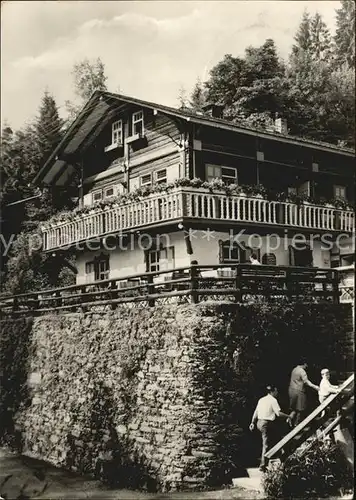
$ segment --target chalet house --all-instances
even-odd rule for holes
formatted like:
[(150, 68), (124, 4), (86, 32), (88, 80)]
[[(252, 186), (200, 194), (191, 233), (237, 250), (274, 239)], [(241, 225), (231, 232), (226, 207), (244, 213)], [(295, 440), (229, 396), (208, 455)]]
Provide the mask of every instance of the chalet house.
[[(77, 284), (187, 266), (193, 261), (206, 265), (246, 263), (251, 253), (256, 253), (260, 263), (281, 266), (309, 266), (327, 268), (353, 264), (352, 234), (354, 230), (354, 213), (350, 206), (354, 201), (354, 154), (352, 150), (288, 135), (287, 125), (279, 118), (272, 131), (263, 131), (224, 120), (222, 107), (207, 106), (204, 113), (181, 110), (113, 93), (96, 90), (35, 179), (39, 185), (68, 190), (79, 183), (78, 208), (71, 213), (59, 214), (43, 226), (43, 250), (50, 253), (75, 250), (77, 258)], [(304, 244), (295, 244), (301, 237), (305, 238)]]

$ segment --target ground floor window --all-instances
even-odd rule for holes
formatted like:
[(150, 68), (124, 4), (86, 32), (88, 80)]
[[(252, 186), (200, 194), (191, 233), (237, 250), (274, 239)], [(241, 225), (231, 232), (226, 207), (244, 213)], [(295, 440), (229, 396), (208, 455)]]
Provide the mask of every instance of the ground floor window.
[(312, 267), (313, 265), (313, 253), (311, 249), (307, 247), (302, 249), (300, 249), (290, 246), (289, 248), (290, 264), (291, 266), (304, 267)]
[(95, 281), (99, 281), (109, 279), (110, 270), (109, 261), (109, 256), (102, 254), (91, 261), (86, 263), (85, 266), (86, 281), (88, 282)]
[(174, 245), (169, 247), (151, 249), (146, 252), (146, 272), (155, 272), (167, 270), (174, 268), (175, 264)]

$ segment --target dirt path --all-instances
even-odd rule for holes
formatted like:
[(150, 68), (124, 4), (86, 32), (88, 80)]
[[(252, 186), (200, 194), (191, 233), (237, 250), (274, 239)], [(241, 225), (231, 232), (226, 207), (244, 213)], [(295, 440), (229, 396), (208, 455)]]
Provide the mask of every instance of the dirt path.
[(120, 489), (108, 489), (99, 481), (55, 468), (48, 464), (28, 457), (14, 454), (5, 449), (0, 449), (0, 495), (6, 499), (12, 499), (25, 500), (29, 499), (54, 500), (94, 499), (109, 500), (211, 500), (229, 500), (242, 499), (246, 500), (260, 498), (257, 494), (238, 488), (204, 492), (182, 492), (165, 494), (161, 493), (149, 493)]

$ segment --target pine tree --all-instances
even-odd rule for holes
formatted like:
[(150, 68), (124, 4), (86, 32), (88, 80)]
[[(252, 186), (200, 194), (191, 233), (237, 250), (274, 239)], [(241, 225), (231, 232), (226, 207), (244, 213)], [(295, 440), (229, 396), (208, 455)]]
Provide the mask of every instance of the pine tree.
[(355, 4), (353, 0), (341, 0), (341, 8), (336, 10), (336, 33), (334, 38), (335, 46), (335, 56), (340, 66), (346, 62), (351, 69), (355, 66)]
[(37, 136), (37, 141), (41, 156), (40, 160), (41, 166), (48, 158), (51, 153), (61, 140), (63, 135), (62, 131), (63, 121), (59, 116), (58, 110), (53, 96), (46, 91), (42, 99), (39, 111), (39, 115), (35, 123), (35, 132)]
[(313, 60), (330, 61), (331, 53), (331, 37), (330, 32), (326, 24), (323, 20), (322, 16), (317, 12), (314, 17), (311, 19), (310, 30), (311, 45), (310, 46), (310, 52)]
[(310, 61), (329, 61), (331, 56), (331, 37), (330, 32), (321, 15), (317, 12), (312, 18), (306, 10), (303, 14), (302, 19), (297, 32), (294, 38), (296, 43), (292, 46), (292, 52), (290, 60), (291, 64), (298, 65), (298, 64)]
[(291, 59), (307, 56), (310, 52), (311, 47), (312, 43), (311, 34), (311, 19), (309, 13), (305, 10), (302, 17), (298, 30), (294, 38), (295, 43), (292, 47)]

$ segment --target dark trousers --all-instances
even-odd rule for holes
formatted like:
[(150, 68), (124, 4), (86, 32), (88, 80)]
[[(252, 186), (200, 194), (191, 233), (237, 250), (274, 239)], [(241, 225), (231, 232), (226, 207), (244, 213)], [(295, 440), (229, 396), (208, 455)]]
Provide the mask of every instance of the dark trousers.
[(261, 432), (262, 442), (262, 449), (260, 467), (263, 468), (267, 466), (267, 460), (265, 457), (265, 455), (270, 448), (272, 447), (274, 439), (275, 429), (275, 421), (263, 420), (257, 420), (257, 429)]

